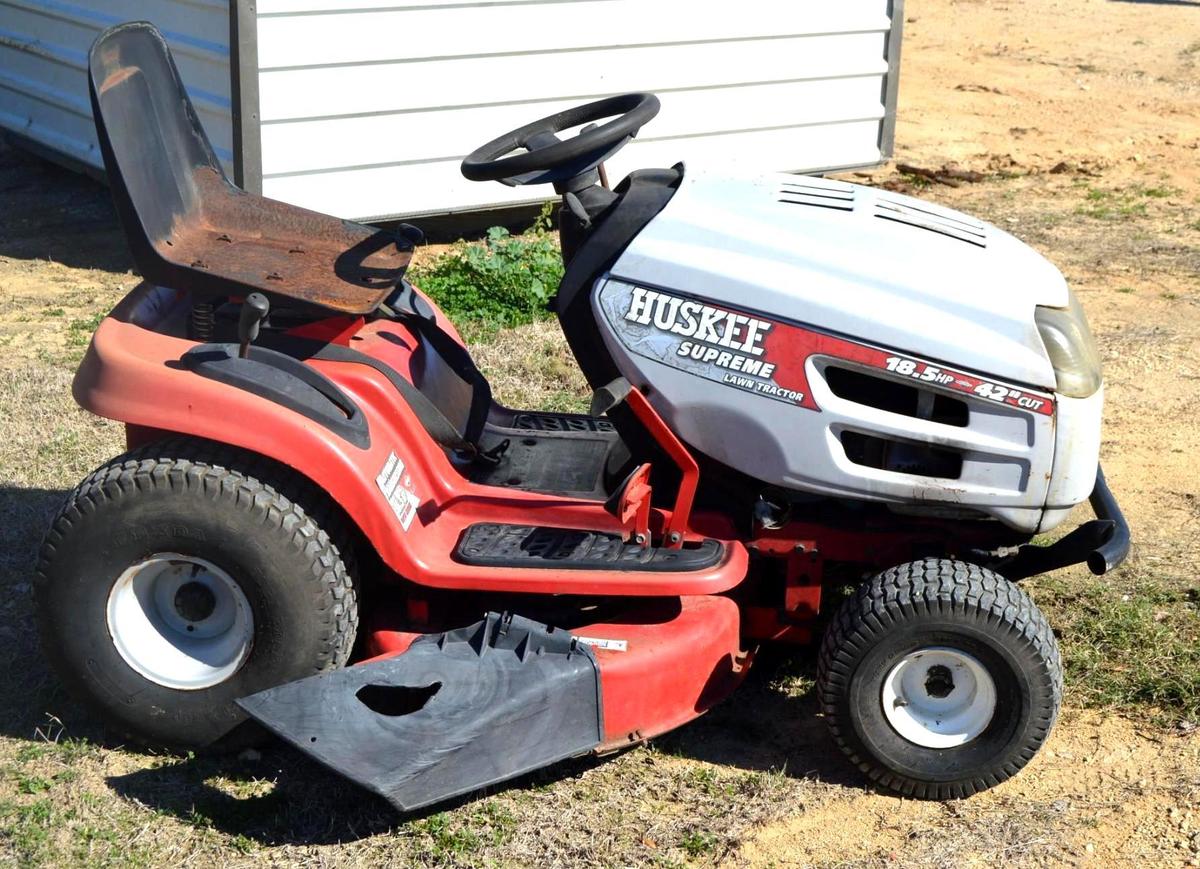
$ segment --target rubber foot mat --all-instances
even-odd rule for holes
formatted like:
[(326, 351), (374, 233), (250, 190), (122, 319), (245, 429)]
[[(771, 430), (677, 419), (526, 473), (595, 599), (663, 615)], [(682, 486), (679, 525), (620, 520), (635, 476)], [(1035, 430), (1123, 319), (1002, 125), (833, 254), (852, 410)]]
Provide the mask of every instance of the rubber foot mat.
[(722, 557), (723, 547), (719, 541), (708, 539), (696, 545), (677, 549), (646, 547), (626, 542), (617, 534), (583, 530), (500, 524), (475, 524), (466, 530), (455, 552), (456, 558), (463, 563), (482, 566), (559, 569), (681, 572), (699, 570), (715, 566)]

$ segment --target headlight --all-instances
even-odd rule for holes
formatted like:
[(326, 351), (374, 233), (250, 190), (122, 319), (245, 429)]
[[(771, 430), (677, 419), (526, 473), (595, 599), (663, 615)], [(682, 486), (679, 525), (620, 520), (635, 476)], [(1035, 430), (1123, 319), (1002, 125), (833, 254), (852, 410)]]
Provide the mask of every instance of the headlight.
[(1073, 292), (1069, 291), (1069, 300), (1067, 308), (1036, 307), (1035, 321), (1056, 375), (1058, 392), (1068, 397), (1085, 398), (1095, 393), (1102, 384), (1100, 357), (1082, 308)]

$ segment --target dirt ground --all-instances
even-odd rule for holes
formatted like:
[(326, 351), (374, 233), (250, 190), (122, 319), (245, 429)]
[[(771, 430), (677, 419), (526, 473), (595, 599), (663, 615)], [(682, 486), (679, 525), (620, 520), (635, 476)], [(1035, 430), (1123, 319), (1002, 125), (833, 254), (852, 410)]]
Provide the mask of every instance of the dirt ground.
[[(808, 657), (766, 663), (731, 703), (675, 734), (614, 758), (567, 763), (496, 792), (415, 818), (403, 818), (283, 749), (226, 759), (145, 754), (107, 742), (95, 722), (60, 692), (40, 661), (30, 627), (30, 569), (46, 518), (75, 481), (123, 446), (120, 427), (77, 412), (69, 398), (70, 375), (99, 316), (136, 282), (103, 189), (89, 181), (7, 149), (0, 153), (0, 864), (275, 865), (689, 865), (782, 866), (1200, 865), (1200, 745), (1195, 724), (1154, 699), (1121, 689), (1142, 677), (1134, 665), (1112, 667), (1106, 690), (1128, 700), (1107, 708), (1081, 661), (1106, 635), (1082, 633), (1070, 596), (1092, 587), (1083, 570), (1027, 585), (1057, 622), (1069, 668), (1066, 709), (1045, 750), (1017, 778), (971, 800), (926, 804), (875, 791), (837, 756), (815, 711)], [(907, 0), (901, 85), (895, 165), (852, 179), (901, 188), (981, 216), (1037, 247), (1062, 269), (1080, 296), (1103, 351), (1107, 388), (1103, 466), (1133, 525), (1136, 550), (1131, 563), (1103, 581), (1120, 603), (1155, 590), (1148, 624), (1195, 632), (1200, 526), (1200, 169), (1200, 3), (1192, 0)], [(539, 324), (501, 335), (479, 355), (510, 402), (568, 402), (582, 391), (553, 324)], [(1137, 667), (1153, 666), (1154, 649), (1142, 649)]]

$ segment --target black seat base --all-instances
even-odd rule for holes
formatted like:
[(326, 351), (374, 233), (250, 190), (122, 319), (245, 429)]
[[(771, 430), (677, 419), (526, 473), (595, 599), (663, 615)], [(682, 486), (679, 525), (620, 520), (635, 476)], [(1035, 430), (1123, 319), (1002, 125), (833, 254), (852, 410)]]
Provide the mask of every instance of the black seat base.
[(610, 459), (622, 444), (612, 425), (606, 420), (582, 415), (510, 410), (494, 406), (491, 418), (484, 428), (482, 446), (486, 451), (508, 442), (495, 465), (477, 463), (470, 468), (469, 477), (473, 483), (598, 500), (607, 499)]
[(472, 525), (464, 533), (455, 552), (455, 558), (463, 563), (480, 566), (556, 569), (667, 572), (682, 572), (711, 568), (721, 560), (724, 548), (719, 541), (708, 539), (697, 545), (674, 550), (660, 547), (645, 547), (625, 542), (620, 535), (595, 531), (488, 523)]

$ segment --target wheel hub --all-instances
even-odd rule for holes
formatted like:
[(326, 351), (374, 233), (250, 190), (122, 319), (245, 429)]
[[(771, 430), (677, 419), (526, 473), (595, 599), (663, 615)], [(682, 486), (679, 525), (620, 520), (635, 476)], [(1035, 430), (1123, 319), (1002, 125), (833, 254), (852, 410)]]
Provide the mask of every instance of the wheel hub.
[(925, 688), (930, 697), (942, 699), (948, 696), (954, 688), (953, 674), (948, 667), (939, 664), (929, 667), (926, 673)]
[(966, 744), (980, 735), (991, 721), (996, 708), (996, 689), (992, 677), (977, 658), (961, 650), (948, 647), (928, 647), (911, 652), (894, 665), (883, 682), (881, 700), (885, 718), (898, 735), (917, 745), (928, 748), (948, 748)]
[(178, 615), (190, 623), (201, 622), (210, 617), (216, 608), (217, 602), (216, 596), (209, 587), (199, 582), (190, 581), (181, 586), (175, 595), (174, 606)]
[(110, 589), (107, 608), (108, 630), (117, 651), (131, 668), (154, 683), (179, 690), (200, 690), (221, 683), (238, 671), (249, 655), (254, 633), (253, 613), (241, 587), (226, 571), (204, 559), (172, 553), (159, 553), (126, 569)]

